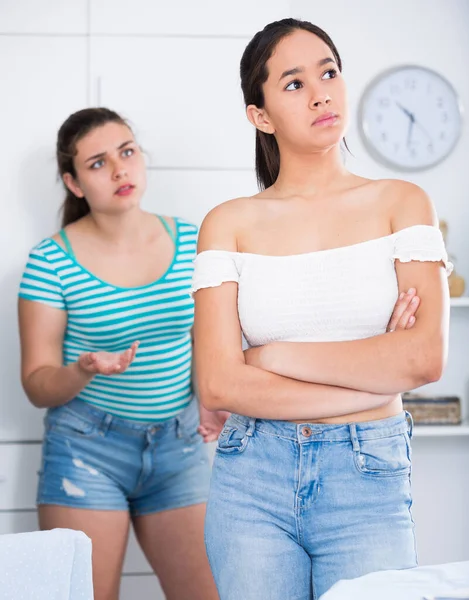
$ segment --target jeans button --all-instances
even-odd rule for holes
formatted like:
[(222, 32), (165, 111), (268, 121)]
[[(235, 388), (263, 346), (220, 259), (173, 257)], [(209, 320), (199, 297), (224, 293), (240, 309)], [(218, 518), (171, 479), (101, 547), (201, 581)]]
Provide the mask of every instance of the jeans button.
[(308, 427), (306, 426), (302, 428), (301, 432), (305, 437), (309, 437), (312, 435), (312, 431), (310, 427)]

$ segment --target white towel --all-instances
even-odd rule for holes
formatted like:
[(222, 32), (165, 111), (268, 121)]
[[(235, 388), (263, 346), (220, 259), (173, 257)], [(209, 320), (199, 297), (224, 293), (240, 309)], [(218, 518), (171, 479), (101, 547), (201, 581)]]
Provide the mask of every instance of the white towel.
[(93, 600), (91, 553), (91, 541), (83, 532), (65, 529), (56, 529), (47, 531), (0, 535), (0, 600)]
[(404, 570), (395, 570), (375, 572), (352, 580), (343, 580), (337, 583), (327, 592), (321, 596), (320, 600), (421, 600), (425, 597), (434, 597), (443, 596), (469, 586), (469, 561), (439, 565), (425, 566)]

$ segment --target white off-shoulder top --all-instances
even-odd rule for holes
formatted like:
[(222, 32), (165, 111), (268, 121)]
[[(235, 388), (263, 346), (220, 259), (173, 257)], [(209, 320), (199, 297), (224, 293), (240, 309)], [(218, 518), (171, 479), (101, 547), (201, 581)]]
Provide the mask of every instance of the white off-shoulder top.
[(442, 235), (437, 226), (415, 225), (386, 236), (343, 247), (286, 256), (276, 256), (213, 250), (201, 252), (196, 258), (191, 293), (203, 288), (219, 286), (225, 282), (238, 282), (238, 312), (243, 333), (250, 346), (264, 345), (274, 341), (340, 341), (361, 339), (384, 333), (398, 297), (398, 285), (394, 262), (427, 261), (443, 262), (448, 276), (454, 266), (449, 262)]

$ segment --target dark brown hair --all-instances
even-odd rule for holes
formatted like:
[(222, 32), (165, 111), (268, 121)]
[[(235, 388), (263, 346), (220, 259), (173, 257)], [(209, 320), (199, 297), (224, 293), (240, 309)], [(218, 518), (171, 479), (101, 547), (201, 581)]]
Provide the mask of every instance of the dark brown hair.
[[(76, 179), (76, 172), (74, 161), (77, 151), (76, 146), (78, 142), (90, 132), (96, 128), (111, 122), (121, 124), (131, 128), (120, 115), (109, 109), (100, 107), (83, 109), (70, 115), (60, 128), (58, 132), (56, 148), (56, 153), (59, 175), (62, 179), (65, 173), (69, 173)], [(75, 196), (65, 185), (66, 196), (62, 206), (62, 227), (74, 222), (83, 217), (91, 211), (86, 199)]]
[[(263, 108), (265, 103), (263, 85), (268, 78), (267, 62), (272, 55), (278, 43), (285, 37), (297, 30), (307, 31), (317, 36), (327, 44), (331, 51), (340, 71), (342, 71), (342, 62), (336, 47), (326, 32), (309, 22), (288, 18), (268, 24), (262, 31), (255, 34), (244, 51), (240, 64), (241, 86), (246, 106), (252, 104), (259, 108)], [(274, 184), (278, 176), (280, 168), (280, 155), (278, 145), (274, 135), (264, 133), (256, 129), (256, 175), (260, 189), (265, 189)]]

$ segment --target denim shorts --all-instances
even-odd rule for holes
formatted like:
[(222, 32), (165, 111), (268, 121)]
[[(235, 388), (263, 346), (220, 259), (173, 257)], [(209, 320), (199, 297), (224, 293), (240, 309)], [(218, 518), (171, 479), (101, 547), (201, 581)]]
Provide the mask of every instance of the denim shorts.
[(100, 410), (81, 400), (74, 399), (65, 405), (48, 410), (45, 419), (45, 433), (37, 498), (37, 503), (100, 510), (128, 510), (133, 517), (207, 502), (211, 469), (207, 449), (197, 429), (199, 422), (198, 404), (195, 398), (187, 408), (170, 420), (156, 423), (140, 423), (120, 418)]
[(221, 600), (316, 600), (339, 580), (354, 578), (373, 571), (411, 568), (417, 565), (411, 505), (410, 475), (411, 467), (410, 441), (412, 426), (410, 414), (402, 413), (390, 418), (362, 423), (340, 424), (297, 423), (257, 419), (233, 415), (227, 421), (218, 441), (213, 468), (205, 526), (205, 539), (209, 560)]

